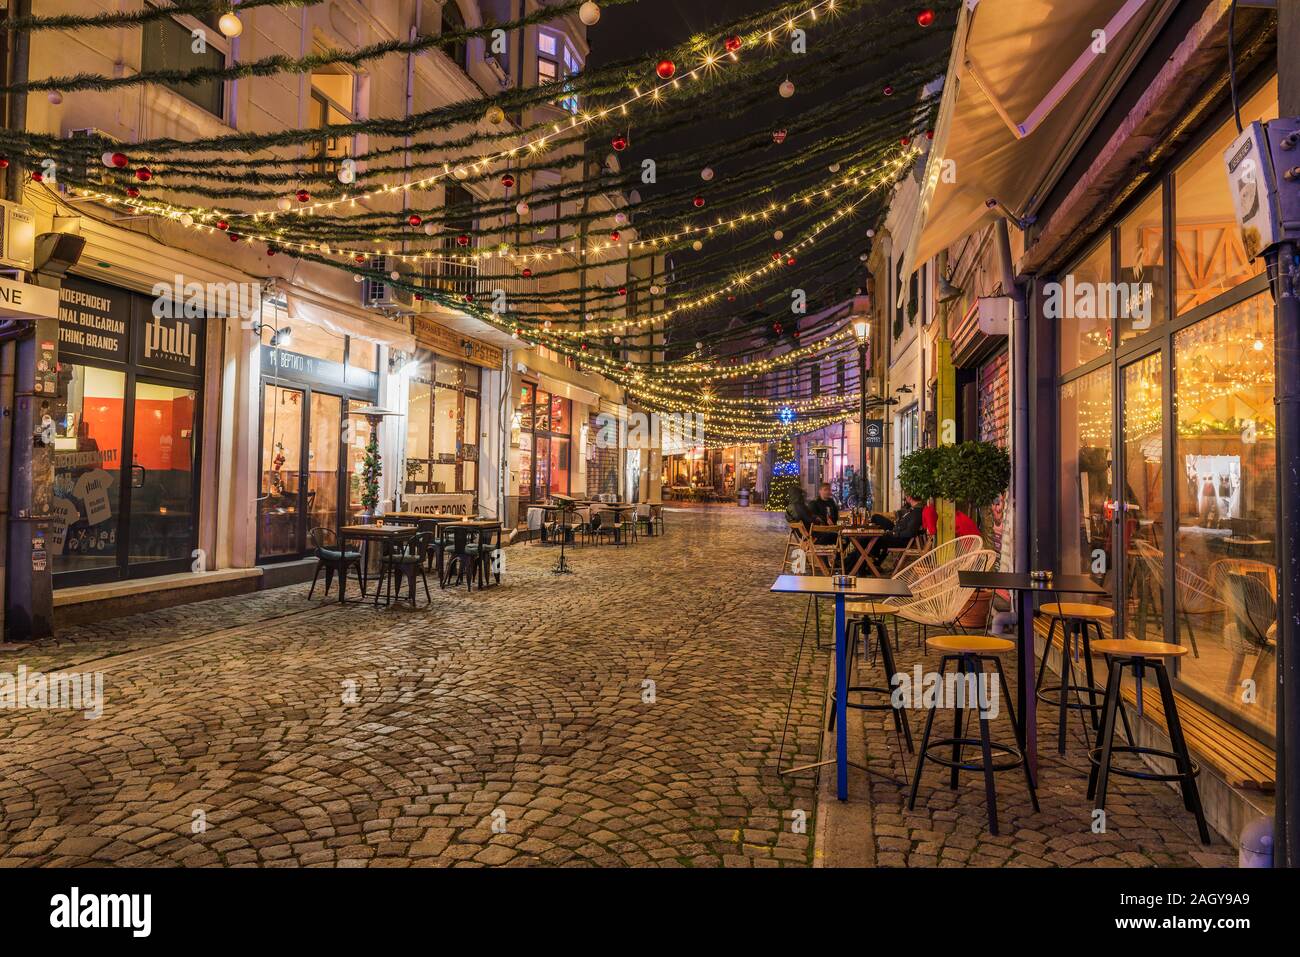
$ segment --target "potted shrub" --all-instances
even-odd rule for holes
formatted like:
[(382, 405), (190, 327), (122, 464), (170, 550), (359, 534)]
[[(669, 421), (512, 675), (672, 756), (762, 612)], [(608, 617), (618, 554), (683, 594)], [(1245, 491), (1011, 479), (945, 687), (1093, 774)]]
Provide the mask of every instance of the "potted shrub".
[(903, 492), (924, 502), (940, 496), (938, 481), (939, 469), (947, 447), (917, 449), (902, 458), (899, 465), (899, 482)]
[[(1009, 456), (1004, 449), (987, 442), (969, 441), (957, 445), (945, 447), (936, 471), (936, 483), (939, 497), (953, 501), (978, 522), (980, 512), (994, 503), (1009, 487), (1011, 468)], [(980, 627), (987, 621), (988, 607), (993, 595), (990, 591), (980, 590), (975, 593), (957, 621), (964, 627)]]

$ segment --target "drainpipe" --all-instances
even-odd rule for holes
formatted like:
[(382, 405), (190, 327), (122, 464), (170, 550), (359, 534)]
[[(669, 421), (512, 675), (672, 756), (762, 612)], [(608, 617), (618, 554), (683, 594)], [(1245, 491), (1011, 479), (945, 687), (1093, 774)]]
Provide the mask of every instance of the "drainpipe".
[(1011, 256), (1008, 225), (1006, 218), (998, 218), (994, 224), (995, 251), (1003, 292), (1013, 300), (1014, 314), (1010, 344), (1012, 377), (1012, 446), (1014, 450), (1012, 483), (1014, 558), (1015, 570), (1022, 571), (1029, 569), (1030, 546), (1029, 497), (1030, 492), (1029, 373), (1029, 322), (1024, 291), (1016, 282)]

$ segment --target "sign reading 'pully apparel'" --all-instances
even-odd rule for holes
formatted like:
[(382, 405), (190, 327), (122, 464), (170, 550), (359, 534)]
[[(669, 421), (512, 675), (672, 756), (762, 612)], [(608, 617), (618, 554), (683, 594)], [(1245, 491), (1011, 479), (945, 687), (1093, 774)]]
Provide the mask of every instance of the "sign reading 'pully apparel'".
[(70, 358), (87, 358), (137, 366), (178, 375), (198, 377), (202, 374), (203, 317), (185, 316), (180, 309), (173, 318), (166, 301), (78, 277), (67, 277), (60, 290), (59, 327), (59, 351)]

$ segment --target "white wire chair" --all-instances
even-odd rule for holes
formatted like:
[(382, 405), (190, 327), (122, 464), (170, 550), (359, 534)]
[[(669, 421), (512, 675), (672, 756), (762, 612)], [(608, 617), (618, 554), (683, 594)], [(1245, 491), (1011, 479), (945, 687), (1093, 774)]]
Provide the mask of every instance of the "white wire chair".
[(978, 535), (967, 535), (956, 538), (935, 546), (905, 566), (895, 569), (891, 578), (909, 586), (951, 560), (984, 548), (983, 538)]
[(989, 571), (997, 561), (997, 554), (989, 549), (978, 549), (951, 559), (910, 584), (911, 598), (887, 600), (891, 605), (896, 601), (895, 615), (920, 626), (920, 640), (923, 646), (930, 627), (963, 631), (958, 621), (974, 593), (974, 589), (959, 587), (958, 574), (963, 571)]
[[(1193, 656), (1199, 658), (1199, 650), (1190, 616), (1215, 614), (1223, 611), (1224, 605), (1217, 596), (1214, 585), (1182, 562), (1175, 561), (1175, 600), (1176, 630), (1181, 625), (1185, 626)], [(1136, 541), (1132, 544), (1147, 572), (1145, 579), (1151, 590), (1154, 611), (1158, 616), (1164, 612), (1164, 553), (1147, 542)]]
[[(1268, 679), (1267, 670), (1275, 666), (1276, 652), (1277, 603), (1273, 593), (1260, 577), (1248, 573), (1226, 572), (1224, 597), (1234, 628), (1230, 631), (1225, 628), (1225, 643), (1234, 656), (1227, 675), (1226, 690), (1233, 695), (1240, 692), (1239, 682), (1246, 655), (1251, 654), (1258, 656), (1252, 674), (1259, 692), (1259, 703), (1266, 706), (1271, 700), (1273, 680), (1258, 680), (1256, 676), (1263, 670)], [(1228, 639), (1230, 632), (1236, 640)]]

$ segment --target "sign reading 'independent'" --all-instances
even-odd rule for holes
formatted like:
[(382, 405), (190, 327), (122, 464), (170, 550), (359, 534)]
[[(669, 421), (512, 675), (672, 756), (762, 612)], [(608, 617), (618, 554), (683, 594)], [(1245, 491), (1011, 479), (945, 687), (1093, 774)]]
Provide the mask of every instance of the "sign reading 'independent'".
[(131, 306), (128, 292), (103, 285), (78, 281), (71, 278), (66, 279), (60, 291), (59, 326), (60, 349), (65, 352), (91, 358), (104, 359), (123, 363), (127, 361), (127, 333)]

